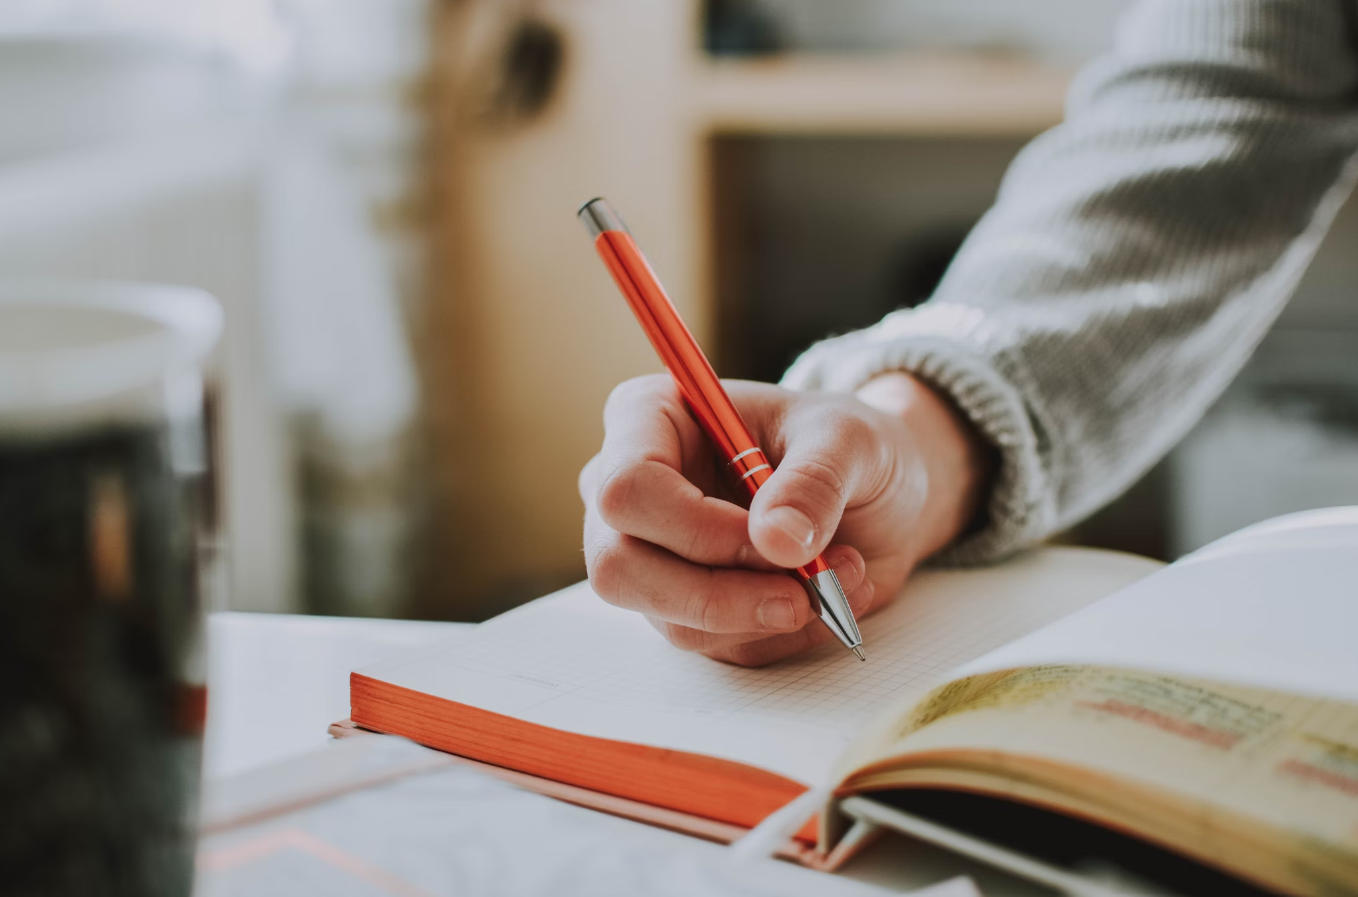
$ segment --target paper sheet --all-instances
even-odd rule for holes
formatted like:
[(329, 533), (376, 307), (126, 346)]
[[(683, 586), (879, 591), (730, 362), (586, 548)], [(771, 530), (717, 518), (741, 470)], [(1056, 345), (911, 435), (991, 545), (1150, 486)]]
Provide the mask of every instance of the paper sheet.
[(1358, 508), (1338, 508), (1281, 517), (1226, 537), (1096, 605), (966, 665), (959, 676), (1043, 664), (1088, 664), (1161, 672), (1358, 703)]
[[(205, 837), (200, 843), (194, 897), (292, 897), (297, 894), (336, 897), (595, 897), (599, 895), (666, 897), (709, 895), (716, 897), (884, 897), (886, 890), (770, 860), (744, 864), (730, 863), (725, 847), (619, 820), (522, 791), (462, 768), (443, 768), (354, 792), (259, 823)], [(949, 895), (970, 893), (961, 889), (936, 892)]]
[(932, 687), (949, 670), (1152, 572), (1159, 565), (1133, 556), (1077, 549), (1046, 549), (993, 568), (962, 571), (927, 571), (918, 575), (890, 608), (861, 622), (869, 661), (863, 664), (837, 644), (829, 644), (801, 658), (757, 670), (738, 668), (674, 649), (639, 615), (609, 607), (581, 584), (484, 623), (473, 637), (360, 670), (364, 675), (440, 697), (570, 732), (700, 753), (758, 766), (812, 786), (826, 782), (835, 760), (864, 720), (905, 691)]

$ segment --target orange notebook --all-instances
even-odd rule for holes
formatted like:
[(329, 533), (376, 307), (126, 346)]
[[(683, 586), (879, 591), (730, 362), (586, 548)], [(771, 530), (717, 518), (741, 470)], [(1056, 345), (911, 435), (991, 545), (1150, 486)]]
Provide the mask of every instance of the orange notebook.
[[(404, 738), (515, 773), (517, 782), (567, 799), (722, 841), (736, 837), (812, 786), (830, 783), (836, 763), (860, 728), (884, 708), (937, 685), (947, 671), (1102, 597), (1157, 568), (1152, 562), (1124, 555), (1075, 549), (1047, 549), (994, 569), (921, 573), (893, 606), (863, 623), (870, 662), (863, 664), (835, 643), (806, 656), (758, 670), (730, 666), (672, 648), (638, 615), (609, 607), (581, 584), (483, 623), (474, 635), (356, 671), (351, 676), (351, 725)], [(814, 864), (817, 829), (813, 819), (799, 833), (790, 851)]]

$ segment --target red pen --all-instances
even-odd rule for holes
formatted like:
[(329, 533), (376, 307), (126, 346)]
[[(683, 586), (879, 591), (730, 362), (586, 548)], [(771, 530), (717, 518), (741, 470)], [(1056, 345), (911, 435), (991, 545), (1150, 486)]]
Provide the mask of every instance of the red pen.
[[(727, 461), (732, 472), (753, 496), (772, 474), (774, 469), (752, 436), (714, 371), (619, 216), (601, 197), (586, 202), (577, 213), (595, 242), (595, 246), (703, 431)], [(819, 555), (810, 563), (791, 572), (801, 582), (821, 620), (843, 644), (864, 660), (861, 635), (843, 590), (834, 572)]]

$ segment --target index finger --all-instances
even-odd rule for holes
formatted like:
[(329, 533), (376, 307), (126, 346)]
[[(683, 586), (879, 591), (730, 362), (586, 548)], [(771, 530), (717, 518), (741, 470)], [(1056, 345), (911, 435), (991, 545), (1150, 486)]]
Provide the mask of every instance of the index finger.
[(714, 566), (763, 565), (748, 540), (748, 511), (729, 502), (707, 495), (684, 475), (685, 459), (692, 461), (713, 451), (679, 399), (678, 392), (668, 377), (630, 381), (611, 395), (605, 410), (606, 437), (594, 470), (595, 484), (584, 490), (586, 505), (612, 529), (659, 546), (695, 563)]

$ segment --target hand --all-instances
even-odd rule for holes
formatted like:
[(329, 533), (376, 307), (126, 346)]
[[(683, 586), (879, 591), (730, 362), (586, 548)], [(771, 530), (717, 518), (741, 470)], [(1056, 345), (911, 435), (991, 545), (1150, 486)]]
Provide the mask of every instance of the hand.
[(767, 384), (730, 380), (723, 384), (776, 470), (746, 509), (739, 504), (745, 496), (694, 421), (668, 375), (641, 377), (620, 385), (606, 402), (604, 447), (583, 469), (578, 486), (585, 504), (584, 549), (591, 586), (607, 602), (643, 613), (676, 646), (742, 665), (764, 665), (831, 639), (798, 581), (781, 570), (802, 566), (822, 552), (842, 583), (857, 618), (890, 602), (916, 564), (954, 540), (974, 519), (991, 465), (990, 451), (957, 411), (928, 387), (904, 374), (889, 374), (869, 382), (858, 394), (800, 393)]

